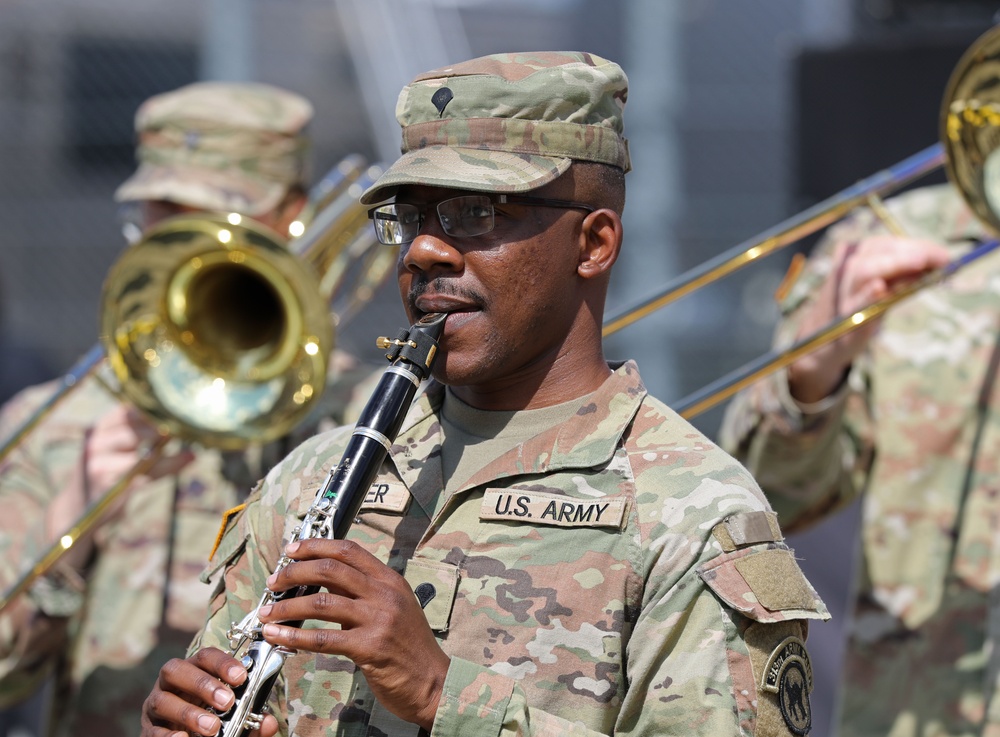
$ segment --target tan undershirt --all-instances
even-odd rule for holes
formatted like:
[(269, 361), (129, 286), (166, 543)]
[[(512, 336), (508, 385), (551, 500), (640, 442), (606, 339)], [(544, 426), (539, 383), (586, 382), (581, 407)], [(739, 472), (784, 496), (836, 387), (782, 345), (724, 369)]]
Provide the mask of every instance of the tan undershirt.
[(441, 412), (442, 433), (446, 441), (442, 445), (442, 466), (446, 498), (459, 488), (480, 468), (548, 428), (568, 421), (587, 400), (589, 394), (561, 404), (532, 410), (502, 411), (491, 411), (476, 409), (459, 399), (448, 389), (445, 394)]

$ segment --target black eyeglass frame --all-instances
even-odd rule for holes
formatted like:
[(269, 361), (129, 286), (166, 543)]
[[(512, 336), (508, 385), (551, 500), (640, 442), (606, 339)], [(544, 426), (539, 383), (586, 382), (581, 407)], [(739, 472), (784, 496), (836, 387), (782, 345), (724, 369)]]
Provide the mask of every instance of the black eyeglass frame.
[[(370, 208), (367, 212), (367, 217), (374, 222), (377, 218), (376, 212), (384, 207), (398, 204), (409, 205), (418, 209), (420, 219), (417, 232), (426, 220), (426, 212), (429, 208), (433, 207), (443, 230), (447, 230), (438, 208), (443, 204), (450, 201), (467, 197), (487, 197), (492, 205), (503, 204), (560, 208), (565, 209), (578, 209), (590, 213), (595, 212), (597, 208), (580, 202), (565, 200), (496, 193), (473, 193), (448, 198), (432, 204), (416, 205), (412, 203), (383, 203)], [(495, 226), (495, 216), (490, 219), (492, 223), (490, 229), (470, 236), (452, 236), (455, 237), (476, 237), (491, 232)], [(398, 243), (386, 243), (379, 239), (380, 244), (389, 246), (405, 245), (413, 241), (412, 239)], [(375, 228), (377, 237), (379, 230)]]

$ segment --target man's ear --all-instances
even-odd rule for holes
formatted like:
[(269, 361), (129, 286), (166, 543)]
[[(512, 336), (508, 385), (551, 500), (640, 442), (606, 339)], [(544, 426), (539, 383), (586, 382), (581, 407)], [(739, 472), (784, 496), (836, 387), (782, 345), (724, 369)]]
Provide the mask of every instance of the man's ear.
[(594, 278), (608, 273), (618, 257), (623, 239), (623, 230), (620, 216), (611, 209), (603, 208), (588, 214), (581, 225), (580, 240), (580, 251), (577, 272), (583, 278)]

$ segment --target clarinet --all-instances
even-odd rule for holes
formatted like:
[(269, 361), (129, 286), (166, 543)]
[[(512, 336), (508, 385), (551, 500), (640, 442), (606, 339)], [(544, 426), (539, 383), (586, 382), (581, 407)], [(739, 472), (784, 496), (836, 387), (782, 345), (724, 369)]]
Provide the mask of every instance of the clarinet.
[[(396, 339), (378, 338), (377, 347), (388, 350), (386, 357), (391, 362), (363, 410), (339, 464), (329, 474), (300, 525), (295, 528), (290, 543), (314, 538), (343, 539), (358, 514), (366, 494), (389, 451), (420, 383), (430, 374), (447, 313), (432, 313), (423, 317), (407, 330), (401, 330)], [(232, 656), (239, 657), (248, 674), (247, 680), (234, 690), (236, 699), (229, 711), (219, 715), (222, 722), (218, 737), (242, 737), (259, 728), (267, 711), (267, 701), (285, 661), (295, 651), (270, 644), (263, 639), (258, 612), (263, 605), (317, 592), (317, 586), (300, 586), (281, 593), (266, 590), (256, 608), (227, 632)], [(283, 555), (274, 572), (280, 571), (292, 561)], [(301, 626), (302, 622), (290, 622), (291, 626)]]

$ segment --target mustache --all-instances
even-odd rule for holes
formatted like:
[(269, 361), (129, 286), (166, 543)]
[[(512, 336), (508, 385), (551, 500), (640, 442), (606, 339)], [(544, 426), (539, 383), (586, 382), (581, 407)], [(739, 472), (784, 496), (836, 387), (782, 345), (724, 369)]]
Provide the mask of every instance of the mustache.
[(444, 295), (454, 297), (463, 301), (471, 303), (482, 309), (489, 307), (490, 303), (486, 296), (476, 290), (462, 287), (456, 284), (452, 280), (441, 277), (437, 277), (433, 279), (413, 279), (407, 292), (407, 301), (413, 307), (417, 298), (429, 292), (438, 295)]

